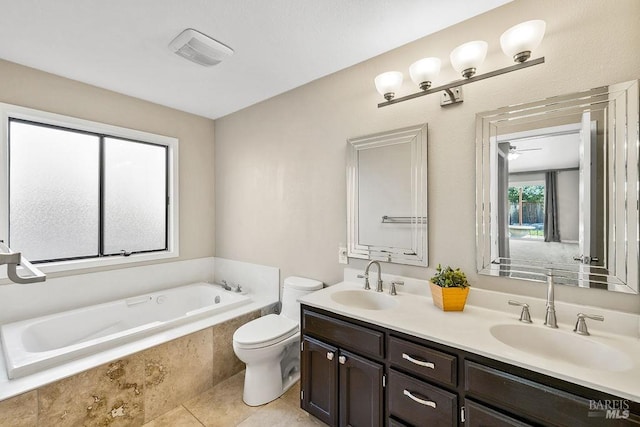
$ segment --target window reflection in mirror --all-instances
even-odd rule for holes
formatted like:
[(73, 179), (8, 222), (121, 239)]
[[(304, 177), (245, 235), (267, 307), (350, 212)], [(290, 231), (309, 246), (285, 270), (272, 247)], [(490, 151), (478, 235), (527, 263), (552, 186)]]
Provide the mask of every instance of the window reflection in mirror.
[(549, 268), (553, 268), (558, 283), (628, 292), (638, 292), (638, 92), (638, 81), (634, 81), (479, 114), (477, 120), (478, 272), (485, 274), (544, 281)]

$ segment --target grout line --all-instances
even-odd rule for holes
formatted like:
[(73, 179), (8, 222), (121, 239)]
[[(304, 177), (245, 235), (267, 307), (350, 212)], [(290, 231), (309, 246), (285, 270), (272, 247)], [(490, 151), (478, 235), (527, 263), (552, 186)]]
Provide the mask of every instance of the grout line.
[(179, 406), (181, 406), (195, 419), (196, 419), (197, 422), (204, 427), (207, 427), (202, 423), (203, 422), (199, 420), (197, 416), (190, 411), (186, 406), (182, 405)]

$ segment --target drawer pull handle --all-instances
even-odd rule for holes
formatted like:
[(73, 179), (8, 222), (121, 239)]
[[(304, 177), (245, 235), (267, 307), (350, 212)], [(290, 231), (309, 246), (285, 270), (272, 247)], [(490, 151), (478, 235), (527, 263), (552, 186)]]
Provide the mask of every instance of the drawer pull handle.
[(334, 357), (334, 353), (332, 352), (327, 352), (327, 356), (326, 354), (327, 359), (331, 361)]
[(410, 392), (409, 390), (405, 389), (403, 392), (403, 394), (411, 399), (416, 402), (422, 405), (431, 407), (435, 409), (436, 407), (436, 402), (428, 400), (422, 397), (418, 397)]
[(338, 360), (340, 364), (345, 364), (347, 359), (346, 358), (345, 356), (339, 356)]
[(403, 352), (402, 357), (402, 358), (407, 360), (417, 365), (433, 369), (435, 369), (435, 365), (433, 363), (420, 360), (416, 359), (409, 355)]

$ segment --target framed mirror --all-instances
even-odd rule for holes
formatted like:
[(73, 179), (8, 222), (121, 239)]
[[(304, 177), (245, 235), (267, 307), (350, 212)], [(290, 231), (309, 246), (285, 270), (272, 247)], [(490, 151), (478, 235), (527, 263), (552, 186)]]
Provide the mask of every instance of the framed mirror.
[(427, 266), (428, 262), (427, 251), (427, 124), (420, 125), (354, 138), (348, 139), (347, 190), (347, 232), (347, 245), (349, 257), (412, 265)]
[(514, 106), (478, 114), (476, 122), (477, 216), (477, 268), (479, 273), (528, 280), (545, 281), (550, 269), (557, 283), (632, 293), (639, 292), (639, 185), (638, 80)]

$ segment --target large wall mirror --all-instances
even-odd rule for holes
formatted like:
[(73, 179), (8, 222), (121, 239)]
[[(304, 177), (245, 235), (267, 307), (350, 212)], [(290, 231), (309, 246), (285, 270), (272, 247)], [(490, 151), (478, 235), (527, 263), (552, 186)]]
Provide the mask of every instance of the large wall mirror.
[(348, 139), (347, 192), (348, 235), (347, 242), (349, 257), (412, 265), (427, 266), (427, 124), (420, 125), (356, 138)]
[(545, 282), (550, 269), (557, 283), (632, 293), (639, 292), (639, 139), (638, 80), (477, 114), (476, 124), (477, 192), (477, 269), (482, 274)]

